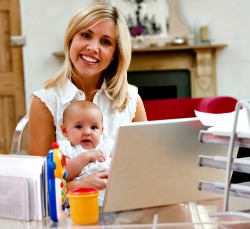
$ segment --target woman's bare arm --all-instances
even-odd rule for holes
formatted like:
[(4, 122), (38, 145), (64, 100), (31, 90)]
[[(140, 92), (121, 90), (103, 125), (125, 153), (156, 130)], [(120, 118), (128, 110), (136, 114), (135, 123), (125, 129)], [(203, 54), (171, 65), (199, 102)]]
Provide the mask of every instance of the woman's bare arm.
[(55, 132), (55, 128), (53, 118), (51, 113), (45, 104), (39, 98), (35, 96), (32, 101), (29, 117), (29, 133), (30, 155), (47, 156), (47, 155), (49, 151), (52, 147), (52, 142), (56, 141)]

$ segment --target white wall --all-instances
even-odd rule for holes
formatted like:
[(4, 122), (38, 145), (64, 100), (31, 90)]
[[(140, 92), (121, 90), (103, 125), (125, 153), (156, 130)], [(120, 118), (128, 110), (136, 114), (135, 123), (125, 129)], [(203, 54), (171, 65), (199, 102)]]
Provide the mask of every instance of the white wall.
[[(250, 7), (250, 0), (244, 0), (236, 1), (234, 0), (178, 0), (179, 4), (180, 13), (193, 31), (200, 24), (208, 23), (211, 37), (214, 43), (226, 43), (228, 47), (217, 52), (217, 89), (218, 95), (229, 95), (241, 99), (250, 98), (250, 84), (248, 79), (250, 74), (250, 48), (249, 44), (250, 34), (250, 28), (248, 24), (250, 17), (249, 11)], [(75, 11), (87, 4), (95, 1), (79, 0), (41, 0), (20, 0), (21, 6), (22, 33), (26, 38), (26, 44), (23, 49), (26, 97), (33, 91), (41, 88), (44, 81), (52, 76), (58, 71), (63, 60), (52, 55), (53, 52), (63, 50), (63, 40), (64, 34), (68, 21)]]
[(217, 59), (217, 89), (218, 95), (230, 95), (240, 99), (250, 99), (250, 47), (249, 43), (250, 35), (250, 28), (248, 24), (250, 17), (249, 11), (250, 7), (250, 0), (242, 0), (238, 1), (232, 0), (179, 0), (179, 5), (180, 11), (184, 19), (189, 23), (190, 27), (194, 28), (196, 23), (208, 23), (211, 32), (211, 36), (214, 43), (226, 43), (228, 47), (218, 52)]

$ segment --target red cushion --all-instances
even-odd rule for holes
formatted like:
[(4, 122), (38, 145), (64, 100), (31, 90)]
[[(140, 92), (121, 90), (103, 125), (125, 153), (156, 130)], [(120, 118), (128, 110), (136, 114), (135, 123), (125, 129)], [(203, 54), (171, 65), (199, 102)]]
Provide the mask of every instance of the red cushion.
[(234, 111), (237, 101), (235, 98), (227, 96), (216, 96), (214, 97), (209, 97), (201, 99), (196, 109), (199, 111), (211, 113), (226, 113)]
[(147, 115), (148, 120), (156, 120), (171, 119), (182, 118), (191, 117), (195, 117), (194, 111), (200, 99), (198, 98), (179, 98), (175, 99), (169, 99), (149, 100), (145, 100), (143, 101), (144, 105)]
[(147, 115), (148, 120), (158, 120), (171, 119), (184, 118), (195, 117), (194, 110), (211, 113), (222, 113), (231, 112), (235, 110), (235, 106), (237, 102), (237, 100), (231, 97), (223, 96), (214, 96), (216, 97), (198, 98), (179, 98), (169, 99), (147, 100), (143, 101), (144, 105)]

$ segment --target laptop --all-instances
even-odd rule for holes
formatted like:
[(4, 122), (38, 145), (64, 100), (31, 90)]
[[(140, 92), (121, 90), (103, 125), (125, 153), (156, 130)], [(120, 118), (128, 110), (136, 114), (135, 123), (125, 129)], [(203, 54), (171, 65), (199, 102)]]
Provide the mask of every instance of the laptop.
[(177, 119), (153, 121), (132, 123), (127, 125), (120, 126), (117, 133), (108, 181), (102, 209), (103, 212), (110, 212), (137, 209), (168, 205), (223, 196), (222, 195), (198, 190), (198, 180), (225, 181), (225, 171), (206, 167), (199, 167), (198, 162), (198, 155), (214, 155), (227, 156), (228, 146), (208, 143), (202, 143), (198, 141), (199, 131), (207, 129), (197, 118), (186, 118), (182, 119)]

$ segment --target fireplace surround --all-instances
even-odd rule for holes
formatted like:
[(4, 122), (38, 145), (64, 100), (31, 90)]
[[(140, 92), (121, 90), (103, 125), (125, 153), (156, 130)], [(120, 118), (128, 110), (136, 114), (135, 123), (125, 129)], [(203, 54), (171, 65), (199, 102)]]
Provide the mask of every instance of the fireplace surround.
[[(159, 71), (189, 71), (190, 83), (190, 97), (202, 97), (217, 96), (216, 83), (216, 54), (217, 50), (225, 48), (228, 45), (224, 44), (201, 44), (199, 45), (167, 45), (164, 47), (154, 47), (138, 49), (133, 50), (132, 54), (132, 58), (128, 74), (129, 78), (133, 77), (137, 77), (136, 71), (138, 73), (138, 77), (140, 77), (142, 82), (137, 82), (138, 86), (142, 84), (146, 84), (149, 86), (147, 79), (148, 73), (153, 75)], [(144, 80), (142, 72), (146, 72)], [(182, 97), (189, 97), (189, 96), (179, 96)]]

